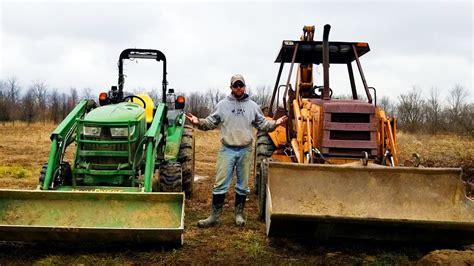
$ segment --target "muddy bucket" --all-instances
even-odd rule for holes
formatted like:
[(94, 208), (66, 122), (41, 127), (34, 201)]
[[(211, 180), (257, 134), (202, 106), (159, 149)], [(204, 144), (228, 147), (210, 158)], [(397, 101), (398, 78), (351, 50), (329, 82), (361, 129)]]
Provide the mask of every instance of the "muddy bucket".
[(461, 169), (419, 168), (369, 166), (319, 165), (300, 165), (287, 163), (269, 162), (268, 167), (268, 176), (266, 206), (266, 227), (268, 236), (273, 237), (283, 236), (288, 237), (308, 237), (320, 239), (341, 238), (351, 238), (385, 240), (432, 241), (463, 243), (474, 243), (474, 202), (466, 196), (466, 187), (461, 178)]
[(116, 193), (84, 192), (35, 191), (19, 190), (0, 190), (0, 240), (9, 241), (50, 241), (67, 242), (71, 241), (82, 242), (86, 241), (97, 242), (120, 242), (143, 243), (157, 242), (174, 245), (182, 245), (182, 237), (184, 226), (184, 193), (138, 193), (120, 192)]

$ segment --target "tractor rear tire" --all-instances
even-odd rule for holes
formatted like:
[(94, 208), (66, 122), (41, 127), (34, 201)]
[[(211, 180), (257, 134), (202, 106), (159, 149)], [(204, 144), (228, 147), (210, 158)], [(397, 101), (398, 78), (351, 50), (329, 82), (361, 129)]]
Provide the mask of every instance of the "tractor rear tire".
[(191, 126), (185, 125), (179, 152), (178, 156), (178, 160), (181, 164), (182, 172), (182, 187), (185, 194), (188, 198), (192, 196), (193, 189), (194, 185), (195, 161), (195, 142), (193, 129)]
[(182, 192), (182, 176), (181, 165), (178, 163), (171, 163), (165, 164), (160, 166), (160, 170), (159, 171), (160, 175), (159, 182), (159, 191), (164, 192)]
[(166, 192), (185, 192), (186, 197), (191, 197), (193, 190), (194, 182), (195, 156), (195, 141), (193, 135), (193, 128), (189, 126), (185, 125), (178, 155), (177, 163), (167, 164), (160, 166), (159, 191)]

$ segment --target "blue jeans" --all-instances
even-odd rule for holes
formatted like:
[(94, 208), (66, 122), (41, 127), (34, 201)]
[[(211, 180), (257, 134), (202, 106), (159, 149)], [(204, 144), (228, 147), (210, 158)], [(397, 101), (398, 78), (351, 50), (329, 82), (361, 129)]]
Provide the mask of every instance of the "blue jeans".
[(213, 194), (222, 194), (227, 193), (231, 184), (234, 170), (235, 169), (237, 180), (235, 188), (235, 192), (241, 195), (248, 195), (250, 191), (248, 184), (249, 181), (252, 151), (251, 145), (240, 147), (231, 147), (222, 145), (217, 157), (215, 183), (213, 189)]

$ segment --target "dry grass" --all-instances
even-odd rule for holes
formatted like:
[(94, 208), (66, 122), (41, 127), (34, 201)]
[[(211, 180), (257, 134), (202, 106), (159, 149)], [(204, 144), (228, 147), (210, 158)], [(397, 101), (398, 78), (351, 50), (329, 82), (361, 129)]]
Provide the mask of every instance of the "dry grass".
[[(256, 196), (252, 195), (246, 206), (248, 224), (244, 229), (235, 227), (233, 223), (233, 189), (229, 192), (224, 209), (222, 225), (216, 228), (201, 229), (196, 226), (197, 221), (207, 216), (210, 208), (210, 199), (217, 152), (220, 146), (218, 131), (204, 132), (196, 131), (196, 174), (205, 178), (195, 183), (195, 192), (192, 199), (186, 201), (185, 235), (185, 245), (177, 250), (164, 250), (160, 247), (143, 246), (78, 248), (72, 246), (62, 247), (35, 245), (0, 245), (0, 264), (31, 264), (35, 263), (56, 264), (190, 264), (326, 264), (404, 264), (415, 261), (432, 250), (428, 248), (406, 245), (395, 246), (376, 243), (346, 242), (342, 243), (323, 243), (315, 242), (309, 243), (278, 239), (268, 239), (265, 234), (265, 224), (258, 220), (257, 213)], [(54, 124), (31, 124), (16, 123), (0, 125), (0, 187), (31, 189), (36, 186), (42, 163), (47, 160), (50, 145), (49, 136), (54, 128)], [(453, 136), (417, 136), (399, 133), (399, 145), (401, 161), (410, 158), (413, 152), (418, 152), (425, 161), (432, 160), (435, 166), (472, 167), (474, 141)]]
[(412, 154), (416, 153), (420, 156), (422, 165), (428, 167), (454, 167), (463, 169), (463, 179), (474, 183), (474, 139), (467, 137), (452, 135), (432, 135), (414, 134), (398, 133), (398, 145), (400, 162), (403, 163), (408, 160), (413, 160)]

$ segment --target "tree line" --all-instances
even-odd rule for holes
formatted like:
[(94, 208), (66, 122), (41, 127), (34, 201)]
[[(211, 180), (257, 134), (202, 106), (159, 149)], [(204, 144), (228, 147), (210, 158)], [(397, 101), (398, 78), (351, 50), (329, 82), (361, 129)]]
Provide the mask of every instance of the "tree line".
[[(431, 88), (426, 94), (422, 89), (415, 87), (395, 98), (383, 97), (377, 100), (377, 104), (385, 110), (386, 114), (392, 117), (397, 117), (397, 125), (399, 129), (412, 133), (419, 132), (434, 134), (441, 133), (453, 133), (474, 136), (474, 103), (469, 101), (469, 90), (460, 85), (455, 85), (445, 98), (441, 97), (439, 88)], [(90, 99), (97, 100), (98, 96), (92, 94), (92, 88), (79, 89), (72, 87), (66, 92), (50, 87), (43, 81), (35, 81), (25, 87), (21, 87), (17, 78), (11, 77), (0, 80), (0, 123), (19, 121), (24, 121), (28, 123), (37, 122), (49, 122), (58, 123), (63, 120), (79, 101), (83, 99)], [(191, 112), (199, 117), (204, 117), (210, 114), (218, 102), (228, 95), (217, 89), (211, 89), (205, 91), (185, 93), (186, 103), (185, 110)], [(247, 88), (247, 91), (253, 100), (262, 107), (268, 106), (273, 89), (267, 85), (254, 88)], [(147, 92), (156, 103), (161, 99), (160, 90), (155, 89)], [(332, 98), (346, 98), (347, 96), (335, 96)]]
[(434, 87), (430, 89), (426, 96), (420, 88), (414, 87), (408, 92), (400, 95), (396, 101), (393, 101), (387, 97), (381, 97), (379, 104), (389, 116), (397, 117), (397, 126), (402, 130), (413, 133), (420, 132), (432, 134), (443, 133), (454, 133), (464, 135), (474, 136), (474, 103), (469, 101), (469, 90), (460, 85), (456, 85), (449, 90), (447, 96), (443, 99), (440, 94), (440, 90)]
[[(22, 87), (16, 77), (10, 77), (6, 79), (0, 79), (0, 123), (22, 121), (29, 123), (36, 122), (49, 122), (58, 123), (64, 119), (80, 100), (87, 99), (98, 100), (98, 95), (93, 95), (91, 88), (78, 89), (74, 87), (70, 88), (65, 92), (58, 89), (49, 87), (45, 81), (40, 80), (34, 81), (26, 87)], [(207, 91), (201, 92), (194, 92), (185, 94), (186, 102), (186, 110), (192, 112), (201, 117), (207, 116), (213, 109), (219, 101), (223, 99), (226, 95), (217, 89), (208, 89)], [(250, 87), (249, 92), (255, 101), (262, 105), (268, 104), (270, 97), (270, 87), (258, 87), (254, 92)], [(156, 103), (162, 101), (161, 90), (156, 89), (146, 92)], [(143, 90), (137, 89), (132, 93), (143, 93)]]

